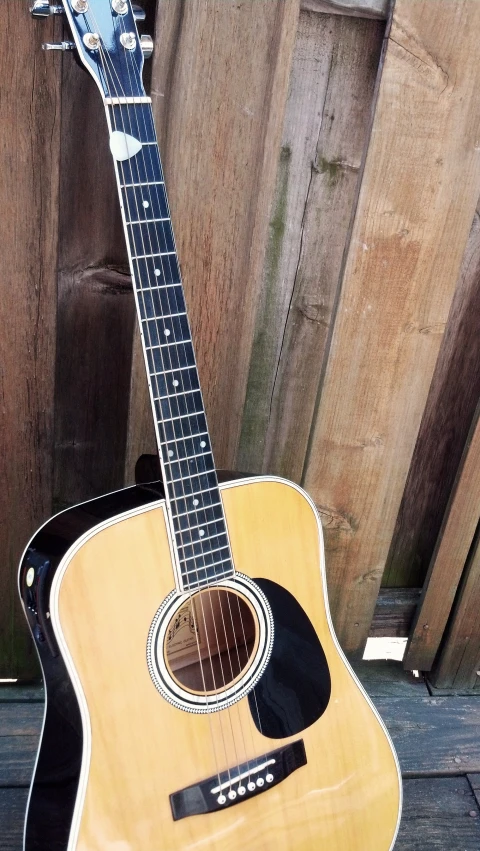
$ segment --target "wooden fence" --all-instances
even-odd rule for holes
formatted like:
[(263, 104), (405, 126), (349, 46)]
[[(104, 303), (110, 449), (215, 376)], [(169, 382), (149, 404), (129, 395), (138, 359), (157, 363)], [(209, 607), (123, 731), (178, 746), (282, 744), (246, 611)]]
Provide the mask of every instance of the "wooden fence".
[[(302, 482), (319, 507), (326, 535), (328, 580), (334, 620), (342, 644), (353, 657), (362, 653), (368, 633), (410, 635), (405, 665), (429, 672), (438, 688), (480, 687), (480, 566), (478, 532), (480, 511), (479, 340), (480, 218), (475, 208), (480, 194), (480, 67), (476, 57), (480, 26), (479, 0), (397, 0), (393, 8), (384, 0), (188, 0), (148, 2), (147, 28), (157, 39), (150, 84), (217, 466), (249, 472), (270, 472)], [(40, 43), (61, 38), (60, 21), (31, 22), (25, 0), (9, 0), (0, 37), (3, 132), (1, 151), (1, 384), (0, 676), (28, 677), (37, 669), (16, 596), (16, 565), (31, 532), (54, 511), (132, 482), (137, 458), (155, 448), (102, 106), (93, 83), (72, 60), (41, 51)]]

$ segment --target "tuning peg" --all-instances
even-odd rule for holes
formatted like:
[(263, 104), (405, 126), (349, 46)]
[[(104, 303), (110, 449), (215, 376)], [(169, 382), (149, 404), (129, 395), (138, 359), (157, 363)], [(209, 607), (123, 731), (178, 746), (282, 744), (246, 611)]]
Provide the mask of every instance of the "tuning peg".
[(35, 0), (30, 9), (32, 17), (39, 18), (46, 18), (51, 15), (60, 15), (64, 13), (64, 9), (62, 5), (53, 5), (48, 2), (48, 0)]
[(132, 11), (136, 22), (141, 22), (145, 21), (146, 17), (146, 15), (145, 11), (142, 7), (137, 4), (132, 4)]
[(154, 48), (154, 43), (152, 37), (144, 34), (140, 36), (141, 47), (145, 59), (151, 58)]
[(63, 41), (59, 43), (42, 43), (42, 49), (48, 51), (52, 50), (61, 51), (71, 51), (76, 49), (76, 43), (69, 41)]

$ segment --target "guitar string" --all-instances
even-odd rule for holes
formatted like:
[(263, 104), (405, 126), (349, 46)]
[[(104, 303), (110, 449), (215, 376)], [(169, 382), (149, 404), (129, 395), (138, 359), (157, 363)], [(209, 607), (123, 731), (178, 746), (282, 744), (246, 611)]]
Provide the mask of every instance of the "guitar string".
[[(221, 654), (216, 619), (214, 615), (212, 620), (214, 629), (217, 652), (220, 668), (221, 678), (223, 682), (223, 687), (225, 688), (227, 684)], [(234, 746), (235, 757), (238, 768), (238, 773), (240, 776), (240, 763), (238, 757), (237, 745), (236, 743), (233, 723), (229, 707), (227, 715), (231, 730), (233, 746)], [(131, 55), (127, 54), (126, 58), (127, 70), (128, 71), (130, 88), (133, 92), (132, 79), (130, 72), (130, 68), (128, 67), (129, 61), (135, 58)], [(225, 642), (227, 650), (227, 655), (230, 659), (230, 655), (228, 645), (228, 638), (226, 628), (224, 622), (224, 630)], [(210, 603), (210, 608), (213, 614), (211, 592), (207, 577), (207, 591)], [(211, 663), (213, 686), (216, 691), (217, 689), (213, 668), (213, 665), (210, 653), (210, 659)], [(148, 136), (148, 132), (146, 124), (144, 112), (141, 110), (143, 117), (144, 128), (146, 137)], [(154, 166), (152, 158), (152, 153), (149, 149), (150, 157), (150, 166), (153, 173)], [(202, 594), (200, 594), (200, 598), (202, 611), (205, 620)], [(164, 224), (162, 223), (164, 241), (166, 244), (166, 237)], [(148, 195), (151, 204), (152, 201), (152, 196), (150, 191), (150, 187), (148, 187)], [(141, 138), (140, 128), (137, 119), (137, 126), (138, 136)], [(121, 22), (121, 27), (125, 33), (126, 32), (123, 19)], [(142, 155), (145, 167), (146, 169), (144, 150), (142, 147)], [(155, 234), (159, 243), (159, 241), (157, 228), (155, 223)], [(197, 477), (200, 478), (200, 472), (198, 468), (198, 463), (196, 463), (197, 471)], [(183, 419), (181, 422), (181, 426), (183, 437), (185, 437), (183, 429)], [(183, 382), (183, 374), (182, 376), (182, 390), (185, 391), (185, 386)], [(140, 77), (140, 71), (137, 64), (137, 73), (139, 79)], [(183, 344), (184, 354), (186, 359), (186, 349), (185, 344)], [(134, 116), (137, 117), (137, 110), (133, 107)], [(207, 643), (210, 652), (210, 646), (207, 632)], [(195, 567), (198, 580), (198, 570), (194, 560)], [(230, 665), (233, 675), (233, 667), (230, 660)], [(217, 706), (218, 708), (219, 699), (217, 696)], [(185, 491), (182, 480), (182, 489)], [(130, 121), (130, 127), (132, 130), (132, 124)], [(218, 534), (216, 538), (219, 544)], [(158, 383), (156, 380), (157, 389), (158, 391)], [(188, 324), (187, 326), (190, 333), (190, 329)], [(127, 115), (129, 110), (127, 105)], [(153, 123), (153, 114), (152, 116), (152, 125)], [(223, 619), (223, 610), (222, 612), (222, 621)], [(152, 248), (151, 243), (150, 239), (150, 247)], [(201, 397), (202, 404), (203, 406), (203, 400)], [(160, 163), (159, 154), (158, 159)]]
[[(199, 641), (197, 630), (195, 628), (195, 636), (196, 640), (202, 679), (204, 688), (204, 695), (207, 707), (208, 708), (209, 703), (203, 669), (201, 662), (201, 657)], [(215, 746), (213, 732), (211, 722), (210, 713), (206, 712), (209, 716), (209, 721), (215, 760), (217, 767), (217, 773), (219, 784), (220, 786), (220, 774), (218, 768), (218, 761)], [(109, 86), (108, 81), (108, 74), (105, 63), (105, 58), (102, 44), (100, 52), (107, 86)], [(130, 204), (128, 198), (128, 193), (126, 193), (127, 206), (129, 209), (129, 218), (133, 221), (130, 214)], [(115, 110), (112, 108), (112, 115), (115, 127), (116, 129), (116, 123)], [(139, 219), (138, 210), (138, 203), (135, 191), (134, 193), (137, 210), (137, 219)], [(145, 317), (147, 317), (147, 312), (145, 308), (145, 301), (142, 292), (142, 299), (144, 307)], [(123, 178), (123, 184), (125, 184), (125, 174), (123, 166), (121, 166)], [(207, 645), (210, 653), (210, 649), (208, 639), (208, 635), (205, 624), (205, 628), (207, 639)], [(151, 342), (151, 337), (149, 328), (147, 323), (147, 328), (150, 344)], [(212, 665), (212, 678), (215, 688), (215, 679)], [(231, 784), (231, 777), (229, 769), (227, 768), (230, 786)], [(225, 740), (224, 745), (225, 757), (227, 754)], [(189, 591), (190, 601), (192, 600), (191, 590), (189, 587)], [(113, 75), (111, 75), (113, 85), (116, 90), (115, 84), (113, 79)], [(192, 606), (192, 612), (195, 626), (195, 617)], [(120, 109), (120, 115), (123, 125), (123, 117)], [(146, 164), (144, 159), (145, 172), (147, 176), (146, 168)], [(221, 727), (222, 737), (223, 739), (223, 727)], [(123, 131), (125, 134), (125, 126), (123, 126)], [(227, 757), (226, 762), (228, 767), (228, 759)], [(203, 612), (203, 601), (202, 604), (202, 614)], [(142, 244), (143, 242), (143, 233), (142, 235)], [(120, 93), (116, 92), (117, 96)], [(146, 254), (145, 249), (143, 254)], [(158, 382), (157, 384), (157, 391), (158, 389)], [(137, 290), (138, 293), (141, 290)]]
[[(207, 583), (210, 604), (212, 611), (212, 592), (217, 591), (218, 606), (221, 616), (228, 660), (230, 668), (232, 682), (235, 677), (228, 639), (228, 635), (223, 608), (220, 589), (211, 589)], [(238, 666), (238, 676), (242, 671), (242, 667), (231, 606), (230, 599), (230, 595), (227, 591), (226, 596), (230, 617), (232, 632), (235, 644)], [(241, 717), (240, 708), (237, 702), (237, 710), (239, 718), (239, 725), (243, 744), (243, 748), (247, 765), (248, 776), (250, 780), (250, 766)], [(239, 597), (235, 594), (235, 598), (237, 602), (238, 610), (244, 641), (245, 650), (248, 653), (243, 616), (240, 607)], [(222, 663), (216, 625), (216, 620), (214, 616), (213, 621), (222, 676), (224, 686), (227, 685)], [(134, 52), (129, 57), (127, 54), (127, 69), (129, 59), (135, 65), (135, 69), (140, 79), (140, 71)], [(143, 124), (146, 138), (148, 133), (146, 123), (145, 114), (143, 109), (140, 110), (143, 120)], [(198, 476), (205, 471), (200, 471), (198, 467), (198, 456), (195, 456), (195, 462)], [(152, 152), (149, 150), (150, 158), (150, 164), (153, 170)], [(166, 243), (165, 228), (163, 221), (161, 225), (164, 232), (164, 240)], [(203, 396), (200, 388), (199, 391), (203, 408)], [(211, 537), (219, 542), (219, 537), (218, 534)], [(132, 89), (130, 72), (128, 68), (130, 86)], [(157, 201), (159, 204), (158, 190), (156, 187)], [(252, 745), (254, 744), (253, 739), (253, 731), (251, 730)], [(182, 390), (185, 389), (183, 382), (183, 373), (182, 376)], [(232, 737), (235, 744), (233, 728), (232, 726)], [(124, 21), (122, 21), (122, 27), (125, 33)], [(223, 516), (223, 521), (226, 526), (226, 520)], [(137, 120), (137, 128), (140, 129), (139, 126)], [(152, 115), (152, 126), (153, 124), (153, 113)], [(215, 525), (219, 524), (217, 519)], [(213, 454), (211, 456), (213, 461)]]

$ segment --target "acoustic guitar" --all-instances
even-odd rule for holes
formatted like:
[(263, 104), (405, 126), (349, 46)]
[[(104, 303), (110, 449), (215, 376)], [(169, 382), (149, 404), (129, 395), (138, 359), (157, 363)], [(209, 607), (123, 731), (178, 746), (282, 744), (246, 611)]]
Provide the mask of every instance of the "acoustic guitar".
[(131, 487), (71, 508), (50, 519), (31, 539), (20, 564), (19, 589), (43, 671), (46, 693), (44, 724), (28, 801), (24, 840), (24, 851), (386, 851), (395, 843), (401, 806), (401, 781), (394, 749), (381, 720), (347, 664), (334, 635), (327, 599), (322, 528), (312, 499), (296, 484), (270, 476), (222, 479), (215, 468), (188, 320), (151, 106), (142, 81), (144, 54), (151, 51), (151, 40), (139, 36), (131, 0), (65, 0), (58, 6), (36, 0), (33, 14), (64, 13), (74, 40), (45, 48), (73, 49), (94, 79), (103, 100), (127, 246), (161, 466), (162, 482)]

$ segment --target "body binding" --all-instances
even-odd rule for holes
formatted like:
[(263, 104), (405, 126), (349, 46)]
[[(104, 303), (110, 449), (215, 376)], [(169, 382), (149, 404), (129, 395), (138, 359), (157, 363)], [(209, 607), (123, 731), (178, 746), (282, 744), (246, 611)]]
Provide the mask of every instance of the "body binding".
[[(43, 643), (37, 642), (46, 680), (47, 712), (27, 818), (25, 851), (111, 851), (118, 848), (141, 851), (196, 848), (227, 851), (248, 847), (265, 851), (389, 851), (395, 841), (401, 804), (401, 787), (396, 756), (382, 723), (345, 661), (334, 636), (326, 601), (322, 530), (312, 502), (298, 487), (280, 479), (258, 477), (224, 483), (221, 487), (236, 569), (269, 588), (275, 584), (294, 597), (314, 628), (328, 663), (332, 695), (317, 721), (305, 720), (305, 729), (282, 739), (265, 737), (255, 726), (247, 697), (229, 710), (248, 732), (247, 756), (251, 758), (303, 738), (307, 763), (275, 788), (231, 808), (173, 822), (168, 795), (216, 773), (211, 754), (209, 725), (218, 737), (220, 713), (193, 715), (169, 705), (152, 685), (145, 659), (146, 638), (155, 610), (173, 588), (170, 547), (163, 500), (158, 487), (131, 488), (110, 497), (109, 508), (98, 499), (64, 513), (63, 554), (58, 544), (48, 597), (57, 656)], [(60, 807), (65, 817), (58, 837), (39, 830), (39, 804), (50, 792), (50, 806), (57, 807), (51, 784), (43, 782), (47, 765), (45, 736), (66, 709), (71, 722), (70, 798)], [(242, 743), (236, 731), (227, 747), (226, 761), (234, 765)], [(50, 524), (60, 523), (61, 514), (36, 535), (29, 546), (45, 544)], [(25, 558), (19, 581), (25, 602)], [(66, 698), (58, 713), (59, 692)], [(37, 625), (26, 609), (33, 632)]]

